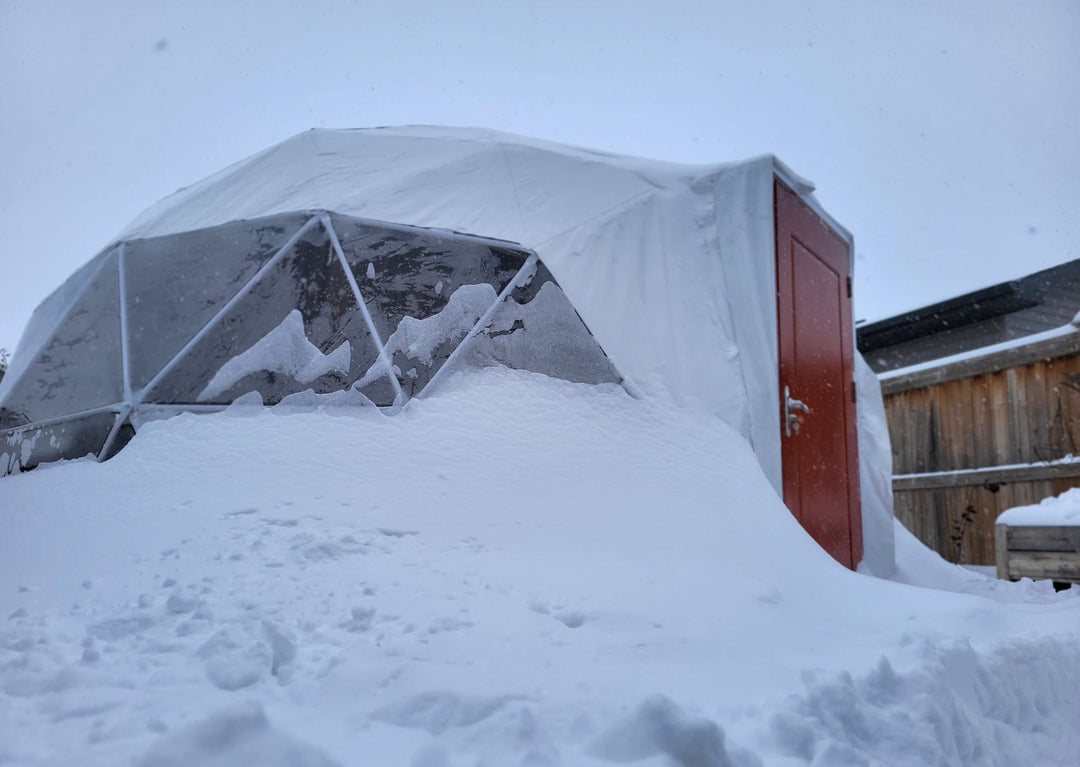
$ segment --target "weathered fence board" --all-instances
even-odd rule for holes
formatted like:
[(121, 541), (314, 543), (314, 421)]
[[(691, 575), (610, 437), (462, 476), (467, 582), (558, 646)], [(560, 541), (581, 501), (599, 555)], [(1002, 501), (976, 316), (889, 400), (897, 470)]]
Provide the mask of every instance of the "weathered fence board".
[(1070, 462), (1025, 464), (1010, 466), (993, 466), (981, 469), (971, 469), (907, 475), (893, 475), (893, 491), (956, 487), (973, 485), (996, 484), (1062, 479), (1080, 478), (1080, 460)]
[(922, 541), (952, 561), (973, 564), (995, 563), (994, 522), (999, 513), (1013, 506), (1032, 504), (1080, 485), (1080, 463), (1047, 463), (1080, 454), (1080, 335), (1079, 331), (1038, 345), (1036, 349), (1012, 349), (996, 355), (964, 360), (882, 380), (894, 460), (894, 495), (896, 516)]

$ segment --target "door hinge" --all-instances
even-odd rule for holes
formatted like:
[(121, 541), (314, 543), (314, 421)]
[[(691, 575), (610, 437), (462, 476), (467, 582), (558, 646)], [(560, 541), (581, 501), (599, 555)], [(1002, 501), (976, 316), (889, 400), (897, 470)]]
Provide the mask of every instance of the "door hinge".
[(847, 297), (852, 299), (853, 293), (853, 286), (852, 279), (849, 275), (846, 279)]
[(852, 384), (852, 390), (851, 388), (852, 396), (852, 402), (857, 402), (857, 384), (853, 379)]

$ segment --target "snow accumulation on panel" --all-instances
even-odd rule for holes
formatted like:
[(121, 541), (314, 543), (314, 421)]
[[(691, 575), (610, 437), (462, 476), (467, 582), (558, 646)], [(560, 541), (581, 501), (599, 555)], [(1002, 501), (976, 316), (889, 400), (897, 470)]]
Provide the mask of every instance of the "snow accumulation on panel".
[[(420, 319), (408, 316), (404, 317), (386, 343), (387, 354), (392, 356), (400, 353), (427, 366), (432, 364), (435, 350), (443, 343), (460, 341), (498, 298), (493, 287), (488, 282), (462, 286), (453, 293), (444, 309), (435, 315)], [(374, 366), (365, 376), (364, 381), (376, 372)]]
[(310, 383), (326, 373), (337, 372), (347, 375), (351, 358), (349, 341), (344, 342), (328, 354), (324, 354), (308, 340), (304, 329), (303, 316), (299, 310), (292, 310), (281, 323), (247, 350), (226, 362), (217, 372), (199, 395), (198, 401), (203, 402), (219, 396), (248, 375), (262, 371), (285, 374), (292, 377), (302, 384)]
[(902, 767), (1034, 764), (1073, 767), (1080, 744), (1080, 602), (1076, 592), (994, 581), (947, 564), (897, 528), (897, 574), (922, 588), (852, 573), (823, 554), (784, 508), (744, 439), (719, 418), (631, 397), (617, 384), (585, 385), (495, 366), (448, 376), (436, 396), (412, 400), (392, 419), (373, 407), (286, 413), (251, 401), (243, 408), (145, 423), (124, 452), (104, 464), (71, 462), (4, 479), (0, 520), (0, 761), (13, 767), (208, 764), (375, 765), (690, 765), (720, 767), (874, 764)]
[[(405, 315), (385, 343), (386, 358), (391, 360), (404, 390), (411, 396), (425, 387), (436, 371), (497, 299), (497, 295), (491, 284), (485, 283), (462, 285), (450, 297), (443, 309), (437, 313), (421, 319)], [(385, 363), (378, 359), (357, 383), (357, 388), (363, 388), (386, 374)]]
[(998, 516), (996, 523), (1012, 527), (1023, 526), (1080, 526), (1080, 488), (1071, 488), (1060, 495), (1044, 499), (1037, 504), (1010, 508), (1004, 511)]
[(347, 130), (312, 130), (298, 135), (171, 195), (147, 209), (121, 233), (120, 239), (156, 236), (296, 210), (325, 209), (356, 217), (382, 221), (406, 221), (421, 227), (473, 233), (514, 242), (540, 242), (603, 213), (621, 202), (654, 189), (663, 177), (685, 172), (684, 166), (607, 156), (519, 136), (481, 129), (410, 127)]

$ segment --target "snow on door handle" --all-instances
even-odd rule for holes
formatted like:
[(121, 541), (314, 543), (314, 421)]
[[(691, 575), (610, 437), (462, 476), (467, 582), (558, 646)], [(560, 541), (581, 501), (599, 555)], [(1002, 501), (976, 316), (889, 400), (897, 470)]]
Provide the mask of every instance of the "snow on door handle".
[(789, 387), (785, 384), (784, 393), (784, 427), (786, 436), (790, 437), (793, 433), (798, 434), (801, 424), (799, 417), (795, 411), (800, 411), (809, 415), (811, 411), (810, 407), (800, 400), (791, 397)]

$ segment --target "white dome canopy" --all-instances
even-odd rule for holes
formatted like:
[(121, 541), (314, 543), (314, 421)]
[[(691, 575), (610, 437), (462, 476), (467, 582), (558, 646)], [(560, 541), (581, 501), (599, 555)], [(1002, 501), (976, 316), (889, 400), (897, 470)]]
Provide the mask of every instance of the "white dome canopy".
[(771, 179), (777, 170), (805, 193), (811, 188), (768, 156), (742, 163), (695, 166), (628, 158), (487, 130), (419, 126), (349, 130), (310, 130), (246, 159), (149, 207), (119, 235), (119, 240), (158, 236), (291, 211), (326, 210), (366, 219), (461, 232), (514, 242), (539, 254), (617, 367), (639, 390), (718, 413), (749, 437), (754, 429), (748, 401), (759, 380), (745, 381), (744, 362), (775, 357), (771, 313), (772, 275)]
[[(768, 155), (741, 163), (694, 166), (622, 157), (480, 129), (406, 127), (350, 130), (310, 130), (237, 163), (152, 205), (119, 234), (116, 243), (131, 243), (280, 215), (331, 213), (394, 226), (470, 234), (487, 241), (504, 241), (540, 257), (632, 391), (718, 414), (753, 442), (768, 476), (779, 484), (778, 417), (775, 412), (776, 370), (772, 196), (773, 176), (779, 174), (809, 200), (809, 186)], [(40, 307), (16, 353), (11, 372), (0, 386), (0, 400), (50, 335), (56, 318), (70, 307), (65, 295), (75, 295), (87, 276), (85, 267)]]

